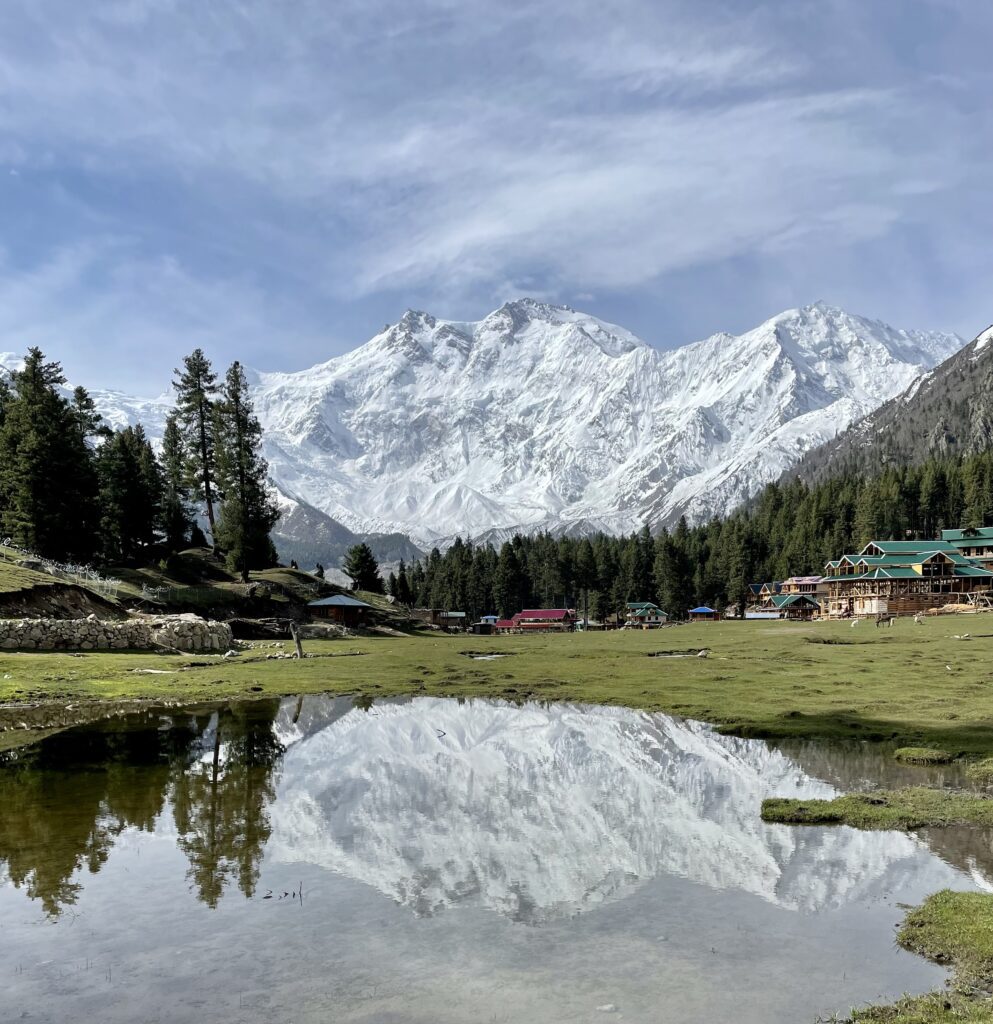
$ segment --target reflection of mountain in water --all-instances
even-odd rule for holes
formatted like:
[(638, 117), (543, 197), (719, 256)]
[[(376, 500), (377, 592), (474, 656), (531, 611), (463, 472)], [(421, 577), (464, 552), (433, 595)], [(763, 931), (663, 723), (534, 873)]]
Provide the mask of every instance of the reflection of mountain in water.
[(804, 775), (790, 759), (761, 742), (720, 736), (705, 726), (619, 708), (583, 708), (565, 705), (514, 707), (484, 702), (421, 699), (341, 714), (340, 702), (325, 705), (333, 720), (322, 728), (316, 701), (292, 724), (284, 710), (275, 727), (288, 749), (272, 818), (271, 854), (281, 860), (314, 862), (369, 884), (422, 914), (462, 901), (486, 906), (516, 920), (536, 922), (585, 910), (626, 893), (641, 880), (669, 872), (713, 887), (743, 889), (788, 908), (806, 909), (836, 905), (882, 892), (912, 876), (934, 888), (954, 882), (956, 876), (911, 838), (900, 834), (766, 826), (759, 819), (759, 803), (766, 794), (828, 796), (831, 788)]

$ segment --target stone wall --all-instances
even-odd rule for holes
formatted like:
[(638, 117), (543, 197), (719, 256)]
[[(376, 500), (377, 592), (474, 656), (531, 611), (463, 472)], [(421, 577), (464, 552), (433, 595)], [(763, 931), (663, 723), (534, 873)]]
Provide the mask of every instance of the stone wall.
[(81, 619), (0, 619), (0, 648), (34, 650), (174, 649), (186, 652), (227, 651), (232, 645), (232, 629), (225, 623), (204, 619), (192, 614), (167, 616), (149, 616), (121, 621), (105, 621), (92, 616)]

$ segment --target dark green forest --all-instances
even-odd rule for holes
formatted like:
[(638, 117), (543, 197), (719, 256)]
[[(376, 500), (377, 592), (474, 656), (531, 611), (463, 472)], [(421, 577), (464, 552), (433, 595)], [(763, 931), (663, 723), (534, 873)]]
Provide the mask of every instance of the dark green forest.
[(549, 535), (516, 536), (498, 549), (458, 541), (443, 554), (435, 549), (426, 557), (389, 575), (388, 590), (402, 603), (464, 610), (474, 617), (491, 612), (507, 616), (525, 607), (552, 606), (588, 607), (591, 618), (603, 619), (622, 611), (627, 601), (654, 600), (672, 616), (681, 617), (691, 607), (702, 603), (718, 608), (742, 604), (750, 583), (821, 572), (826, 561), (859, 549), (872, 539), (934, 538), (941, 529), (993, 524), (993, 453), (986, 451), (970, 457), (928, 461), (913, 467), (886, 470), (868, 479), (855, 473), (830, 478), (814, 486), (798, 481), (770, 484), (747, 506), (726, 518), (691, 527), (684, 521), (653, 536), (648, 529), (627, 537), (556, 538)]
[(108, 564), (149, 561), (206, 541), (196, 522), (197, 509), (205, 509), (215, 546), (223, 552), (230, 568), (247, 580), (250, 569), (272, 566), (277, 556), (269, 535), (279, 513), (267, 484), (267, 465), (261, 454), (261, 429), (250, 402), (247, 381), (239, 363), (233, 363), (220, 383), (204, 353), (198, 349), (185, 358), (175, 380), (176, 409), (167, 421), (161, 453), (156, 454), (140, 424), (113, 430), (100, 418), (88, 393), (80, 386), (68, 395), (60, 363), (47, 360), (39, 349), (31, 348), (22, 367), (0, 379), (0, 530), (18, 547), (55, 561)]

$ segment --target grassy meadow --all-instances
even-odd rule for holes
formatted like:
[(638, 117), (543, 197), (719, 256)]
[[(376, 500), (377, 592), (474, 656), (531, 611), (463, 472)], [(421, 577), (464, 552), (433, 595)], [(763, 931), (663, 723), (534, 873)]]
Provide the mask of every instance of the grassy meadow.
[[(854, 629), (847, 623), (713, 622), (648, 631), (484, 637), (437, 634), (305, 641), (305, 661), (265, 660), (275, 650), (266, 646), (233, 657), (126, 652), (34, 653), (0, 652), (0, 704), (0, 723), (18, 718), (18, 706), (149, 699), (189, 701), (317, 692), (354, 692), (374, 696), (415, 694), (561, 700), (615, 704), (664, 711), (716, 723), (724, 729), (757, 737), (854, 737), (895, 741), (910, 747), (936, 748), (954, 755), (993, 755), (993, 615), (936, 617), (919, 626), (908, 618), (881, 630), (866, 622)], [(505, 656), (486, 661), (468, 656), (473, 654)], [(954, 639), (968, 631), (969, 640)]]

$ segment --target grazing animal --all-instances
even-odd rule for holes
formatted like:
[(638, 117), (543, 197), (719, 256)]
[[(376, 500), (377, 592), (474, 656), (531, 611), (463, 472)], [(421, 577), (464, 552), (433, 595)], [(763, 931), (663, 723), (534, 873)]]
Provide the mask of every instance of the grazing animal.
[(860, 619), (856, 619), (851, 623), (851, 627), (854, 628), (860, 625), (861, 620)]
[(882, 615), (877, 618), (875, 624), (878, 629), (881, 625), (886, 625), (892, 627), (896, 617), (895, 615)]
[(918, 611), (914, 616), (914, 622), (917, 624), (924, 624), (925, 619), (925, 615), (923, 611)]

